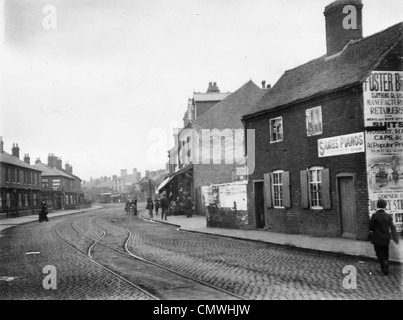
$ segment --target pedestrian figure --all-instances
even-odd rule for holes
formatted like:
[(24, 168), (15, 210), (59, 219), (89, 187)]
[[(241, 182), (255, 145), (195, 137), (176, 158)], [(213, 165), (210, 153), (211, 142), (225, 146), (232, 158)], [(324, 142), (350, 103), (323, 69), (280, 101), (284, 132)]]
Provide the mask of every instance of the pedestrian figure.
[(47, 203), (46, 201), (42, 201), (41, 206), (41, 210), (39, 214), (39, 222), (45, 221), (48, 222), (48, 218), (47, 216), (48, 212)]
[(149, 196), (147, 199), (147, 203), (146, 208), (148, 211), (150, 218), (153, 218), (153, 215), (154, 205), (152, 200)]
[(158, 211), (160, 206), (160, 201), (157, 197), (157, 199), (155, 199), (155, 211), (156, 215), (158, 215)]
[(186, 195), (184, 200), (183, 203), (184, 211), (187, 217), (192, 217), (194, 204), (190, 196), (188, 195)]
[(375, 253), (381, 265), (381, 269), (384, 274), (388, 276), (389, 270), (388, 271), (389, 264), (389, 245), (391, 238), (397, 245), (399, 242), (399, 240), (393, 220), (391, 216), (385, 212), (385, 209), (387, 204), (385, 200), (381, 199), (377, 202), (378, 211), (372, 215), (370, 222), (370, 234), (371, 242), (374, 246)]
[(169, 203), (166, 197), (166, 194), (163, 194), (163, 196), (160, 202), (161, 209), (162, 211), (161, 216), (161, 220), (164, 220), (164, 216), (166, 221), (167, 219), (167, 214), (169, 206)]

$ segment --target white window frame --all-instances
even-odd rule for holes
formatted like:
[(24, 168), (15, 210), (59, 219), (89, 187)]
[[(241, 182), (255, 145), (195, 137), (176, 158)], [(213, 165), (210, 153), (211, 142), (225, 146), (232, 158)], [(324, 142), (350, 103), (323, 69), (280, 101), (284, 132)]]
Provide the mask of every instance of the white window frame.
[(273, 207), (279, 209), (285, 209), (284, 204), (284, 197), (283, 180), (283, 176), (284, 170), (279, 170), (272, 172), (272, 181), (271, 179), (272, 187), (272, 195)]
[[(322, 114), (322, 110), (321, 106), (316, 106), (318, 107), (311, 108), (306, 110), (306, 127), (307, 135), (308, 137), (320, 135), (323, 133), (323, 125)], [(318, 125), (320, 130), (316, 131), (313, 129)], [(317, 120), (319, 121), (315, 121), (314, 122), (315, 118), (314, 115), (317, 114)], [(310, 130), (312, 127), (312, 133)]]
[[(322, 173), (323, 167), (316, 166), (308, 169), (308, 188), (309, 202), (310, 209), (321, 210), (323, 209), (323, 180)], [(317, 174), (312, 174), (314, 172)]]
[[(275, 143), (282, 142), (284, 137), (283, 122), (283, 121), (282, 117), (276, 117), (278, 118), (273, 118), (269, 120), (270, 126), (270, 143)], [(273, 125), (273, 124), (280, 119), (281, 125), (281, 131), (280, 129), (281, 136), (279, 139), (278, 137), (280, 134), (274, 131), (277, 130)], [(274, 134), (276, 134), (276, 139), (274, 139)]]

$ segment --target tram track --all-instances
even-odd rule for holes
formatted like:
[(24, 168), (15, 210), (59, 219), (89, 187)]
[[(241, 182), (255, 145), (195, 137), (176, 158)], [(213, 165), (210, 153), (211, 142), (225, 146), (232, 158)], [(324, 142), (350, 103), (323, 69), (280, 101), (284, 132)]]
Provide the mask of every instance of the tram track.
[[(110, 273), (122, 281), (128, 284), (137, 290), (143, 293), (147, 296), (154, 300), (160, 300), (160, 299), (149, 292), (140, 287), (131, 281), (123, 277), (109, 268), (101, 264), (95, 260), (94, 259), (90, 254), (90, 250), (89, 248), (88, 253), (87, 255), (83, 253), (78, 249), (73, 246), (63, 239), (58, 233), (56, 229), (56, 224), (52, 229), (55, 237), (66, 246), (73, 250), (81, 256), (85, 257), (85, 258), (90, 260), (93, 263), (104, 270)], [(94, 245), (98, 242), (95, 240)], [(90, 237), (84, 236), (88, 239)], [(92, 245), (90, 248), (94, 246)]]
[[(87, 249), (87, 254), (82, 252), (57, 235), (56, 225), (54, 228), (54, 233), (58, 239), (93, 262), (129, 284), (139, 290), (146, 294), (153, 299), (161, 300), (162, 299), (155, 294), (131, 281), (114, 271), (109, 267), (105, 266), (95, 259), (94, 251), (98, 245), (113, 251), (132, 261), (137, 261), (140, 263), (148, 265), (186, 280), (195, 283), (191, 286), (206, 287), (208, 292), (211, 289), (220, 293), (220, 299), (230, 299), (245, 300), (247, 299), (219, 287), (210, 284), (162, 265), (139, 256), (130, 251), (129, 247), (129, 243), (133, 235), (130, 230), (122, 226), (117, 226), (110, 221), (110, 215), (109, 213), (100, 217), (93, 217), (89, 218), (89, 225), (88, 234), (92, 229), (92, 225), (102, 231), (102, 235), (97, 239), (79, 230), (74, 223), (78, 220), (73, 220), (70, 224), (72, 230), (79, 235), (93, 242)], [(108, 233), (106, 229), (97, 223), (98, 219), (103, 219), (106, 223), (115, 228), (124, 230), (127, 234), (126, 238), (123, 242), (122, 248), (124, 248), (124, 251), (113, 247), (103, 241)]]

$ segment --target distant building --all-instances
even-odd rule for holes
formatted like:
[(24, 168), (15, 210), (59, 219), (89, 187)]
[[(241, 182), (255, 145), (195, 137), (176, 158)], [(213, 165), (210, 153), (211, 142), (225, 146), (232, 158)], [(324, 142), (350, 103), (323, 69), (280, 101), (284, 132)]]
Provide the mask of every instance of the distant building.
[(77, 177), (76, 177), (62, 169), (61, 165), (62, 165), (61, 159), (49, 153), (48, 160), (48, 164), (42, 163), (40, 159), (36, 160), (34, 167), (42, 171), (41, 178), (42, 176), (42, 198), (47, 201), (49, 207), (57, 210), (73, 208), (84, 203), (84, 196), (81, 190), (81, 180)]
[[(198, 214), (205, 214), (202, 209), (201, 187), (207, 185), (230, 182), (234, 180), (233, 173), (237, 165), (234, 157), (238, 156), (244, 160), (244, 127), (240, 117), (248, 110), (268, 91), (259, 87), (251, 81), (249, 81), (193, 121), (178, 133), (177, 152), (170, 154), (170, 161), (174, 163), (170, 168), (176, 170), (170, 173), (169, 178), (160, 186), (159, 191), (166, 191), (172, 197), (182, 198), (185, 193), (189, 194), (194, 200)], [(206, 130), (209, 137), (203, 136)]]
[(184, 115), (183, 120), (183, 124), (185, 128), (188, 124), (188, 123), (193, 121), (202, 115), (210, 109), (215, 105), (227, 97), (231, 93), (221, 93), (218, 87), (216, 82), (210, 82), (207, 90), (205, 93), (195, 92), (193, 94), (193, 98), (189, 99), (187, 109)]

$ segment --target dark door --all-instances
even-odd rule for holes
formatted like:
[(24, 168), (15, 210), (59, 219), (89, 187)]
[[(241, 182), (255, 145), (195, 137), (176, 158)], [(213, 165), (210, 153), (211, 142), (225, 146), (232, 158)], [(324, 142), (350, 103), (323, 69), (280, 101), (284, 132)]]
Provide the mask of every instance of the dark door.
[(341, 231), (343, 237), (354, 238), (356, 237), (356, 214), (354, 186), (354, 182), (352, 177), (338, 177), (339, 199), (340, 203), (339, 204), (340, 211)]
[(265, 222), (264, 201), (264, 182), (255, 182), (254, 184), (255, 198), (255, 208), (256, 222), (256, 226), (259, 230), (265, 227)]

